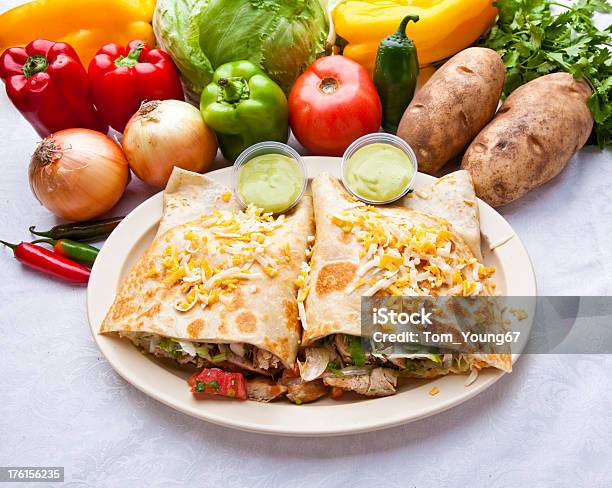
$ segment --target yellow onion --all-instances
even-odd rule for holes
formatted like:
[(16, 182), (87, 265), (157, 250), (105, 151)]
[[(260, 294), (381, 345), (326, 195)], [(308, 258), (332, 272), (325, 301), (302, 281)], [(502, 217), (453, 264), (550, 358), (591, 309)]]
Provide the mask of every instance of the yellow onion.
[(92, 219), (110, 210), (122, 196), (129, 179), (129, 166), (119, 145), (102, 133), (86, 129), (67, 129), (51, 135), (41, 141), (32, 157), (29, 168), (29, 176), (31, 188), (38, 200), (49, 210), (56, 215), (67, 220), (80, 221)]
[(200, 173), (210, 169), (214, 161), (218, 147), (214, 132), (204, 123), (200, 111), (188, 103), (176, 100), (145, 102), (128, 123), (123, 134), (123, 148), (130, 166), (136, 176), (149, 185), (160, 188), (165, 186), (174, 166)]

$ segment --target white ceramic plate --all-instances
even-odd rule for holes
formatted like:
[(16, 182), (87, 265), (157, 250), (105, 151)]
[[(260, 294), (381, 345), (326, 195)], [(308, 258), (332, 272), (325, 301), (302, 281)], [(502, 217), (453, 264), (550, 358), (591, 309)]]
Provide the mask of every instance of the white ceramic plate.
[[(285, 401), (267, 404), (248, 401), (240, 402), (218, 398), (202, 401), (194, 400), (186, 383), (187, 373), (172, 365), (160, 362), (140, 353), (129, 341), (97, 333), (122, 281), (153, 239), (162, 213), (162, 192), (143, 203), (130, 213), (108, 238), (93, 268), (88, 288), (87, 299), (88, 316), (94, 338), (101, 351), (112, 366), (123, 378), (148, 395), (184, 413), (218, 424), (243, 430), (280, 435), (319, 436), (348, 434), (387, 428), (433, 415), (466, 401), (489, 387), (502, 376), (502, 372), (490, 369), (483, 371), (472, 385), (465, 387), (466, 376), (450, 376), (428, 381), (418, 381), (402, 387), (395, 396), (370, 399), (354, 397), (339, 401), (325, 399), (312, 404), (297, 406)], [(485, 265), (498, 267), (494, 278), (501, 294), (519, 296), (536, 296), (536, 284), (534, 272), (526, 250), (506, 220), (484, 202), (479, 201)], [(335, 173), (339, 176), (340, 158), (306, 157), (305, 161), (310, 179), (323, 171)], [(206, 174), (211, 178), (229, 186), (231, 182), (231, 167)], [(419, 173), (414, 188), (422, 188), (436, 181), (434, 177)], [(440, 392), (432, 397), (429, 392), (434, 385)], [(489, 245), (503, 243), (490, 252)]]

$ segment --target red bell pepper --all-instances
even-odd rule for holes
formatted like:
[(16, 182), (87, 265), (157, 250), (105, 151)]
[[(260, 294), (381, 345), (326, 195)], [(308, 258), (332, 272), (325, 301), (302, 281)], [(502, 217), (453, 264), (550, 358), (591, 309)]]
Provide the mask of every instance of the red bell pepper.
[(144, 101), (172, 99), (184, 100), (183, 90), (176, 67), (168, 54), (158, 49), (148, 49), (145, 43), (135, 39), (129, 43), (128, 47), (122, 47), (114, 43), (108, 44), (100, 49), (89, 65), (89, 75), (95, 102), (106, 123), (116, 130), (122, 132), (129, 120)]
[(0, 58), (0, 77), (5, 83), (8, 96), (16, 107), (42, 138), (54, 132), (70, 128), (86, 128), (107, 133), (107, 127), (100, 119), (92, 101), (87, 74), (73, 48), (67, 44), (44, 40), (35, 40), (24, 48), (18, 47), (6, 49)]
[(200, 372), (193, 375), (189, 378), (188, 383), (195, 398), (200, 399), (205, 399), (212, 395), (218, 395), (243, 400), (247, 400), (246, 386), (244, 377), (242, 373), (228, 372), (222, 370), (218, 368), (205, 368)]

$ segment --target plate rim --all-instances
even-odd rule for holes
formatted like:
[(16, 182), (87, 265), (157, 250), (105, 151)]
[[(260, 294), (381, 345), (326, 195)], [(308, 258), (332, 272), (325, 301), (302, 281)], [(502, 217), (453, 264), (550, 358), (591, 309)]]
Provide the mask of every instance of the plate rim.
[[(384, 416), (372, 415), (370, 421), (355, 425), (336, 426), (325, 423), (322, 427), (312, 428), (298, 418), (293, 425), (272, 426), (229, 418), (206, 407), (206, 403), (174, 398), (150, 385), (148, 379), (135, 374), (120, 360), (121, 354), (114, 351), (114, 341), (123, 341), (115, 337), (103, 336), (98, 331), (102, 319), (96, 308), (94, 295), (99, 288), (108, 286), (107, 266), (114, 264), (120, 276), (130, 252), (122, 257), (111, 254), (119, 245), (123, 233), (139, 234), (132, 239), (135, 244), (152, 228), (146, 218), (137, 218), (152, 211), (155, 205), (159, 206), (161, 216), (163, 190), (145, 200), (133, 209), (107, 239), (93, 268), (87, 289), (86, 300), (87, 313), (90, 330), (97, 347), (116, 373), (143, 393), (172, 408), (193, 417), (226, 427), (256, 433), (286, 436), (313, 437), (347, 435), (386, 429), (435, 415), (467, 401), (493, 385), (506, 373), (498, 370), (484, 370), (475, 383), (460, 393), (444, 400), (431, 397), (431, 406), (404, 411), (400, 414), (383, 410)], [(511, 231), (508, 241), (498, 248), (503, 252), (507, 242), (511, 242), (512, 247), (523, 254), (521, 261), (528, 273), (527, 277), (533, 296), (537, 296), (537, 283), (533, 264), (525, 246), (504, 217), (482, 200), (477, 199), (481, 216), (484, 208), (486, 214), (493, 215)], [(400, 397), (397, 396), (366, 400), (348, 404), (326, 405), (318, 408), (349, 408), (356, 405), (355, 410), (366, 408), (369, 403), (380, 402), (372, 407), (373, 412), (380, 409), (385, 400)], [(305, 156), (304, 160), (307, 168), (314, 164), (330, 164), (330, 159), (339, 164), (340, 158)], [(434, 379), (412, 390), (428, 389), (431, 383), (459, 379), (464, 377), (451, 375)], [(274, 408), (281, 404), (248, 402), (254, 411), (261, 407)], [(221, 173), (231, 172), (231, 166), (204, 174), (213, 179)], [(435, 182), (438, 178), (419, 172), (419, 177)], [(298, 408), (302, 412), (311, 410), (313, 406), (305, 405)], [(166, 375), (173, 375), (169, 371), (160, 368)], [(134, 348), (134, 354), (141, 354)], [(285, 405), (297, 409), (295, 405)], [(151, 225), (157, 225), (158, 219)], [(312, 417), (312, 413), (303, 417)], [(516, 354), (513, 363), (518, 359)]]

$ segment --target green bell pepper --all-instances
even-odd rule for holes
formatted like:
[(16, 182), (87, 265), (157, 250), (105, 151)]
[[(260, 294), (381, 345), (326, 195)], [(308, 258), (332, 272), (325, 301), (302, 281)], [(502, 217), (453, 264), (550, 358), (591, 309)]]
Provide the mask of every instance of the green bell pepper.
[(212, 82), (204, 88), (201, 98), (200, 107), (205, 123), (216, 132), (222, 152), (225, 158), (233, 162), (244, 149), (258, 142), (269, 141), (288, 142), (288, 103), (283, 91), (256, 65), (248, 61), (236, 61), (222, 65), (215, 71)]

